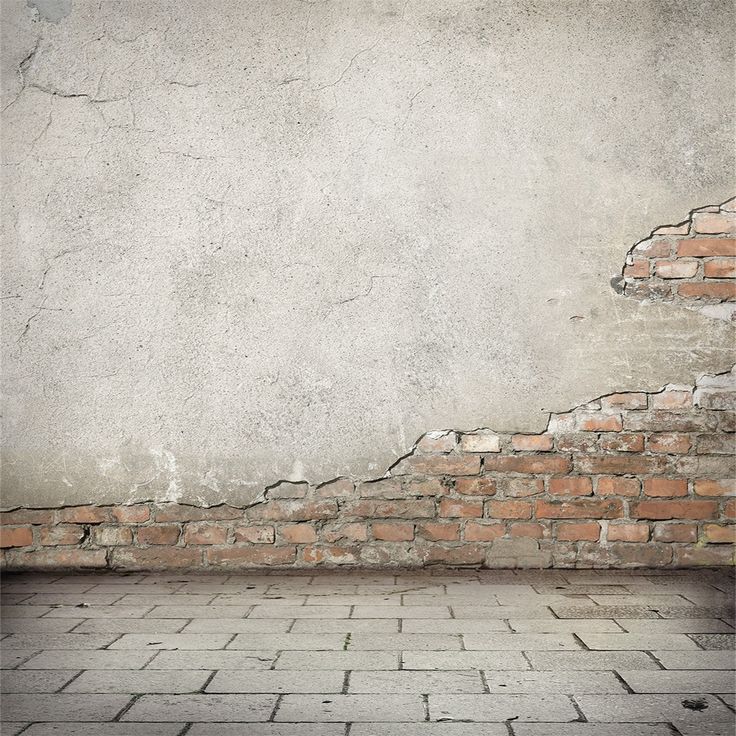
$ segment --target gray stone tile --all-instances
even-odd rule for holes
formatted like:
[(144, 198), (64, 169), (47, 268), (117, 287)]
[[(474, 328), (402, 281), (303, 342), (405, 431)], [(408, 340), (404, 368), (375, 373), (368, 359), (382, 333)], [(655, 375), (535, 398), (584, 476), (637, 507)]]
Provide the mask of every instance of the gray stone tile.
[(342, 633), (324, 634), (270, 634), (248, 633), (246, 634), (237, 634), (234, 639), (228, 646), (228, 650), (246, 649), (251, 650), (304, 650), (309, 651), (340, 650), (344, 648), (347, 635)]
[(6, 670), (0, 676), (0, 692), (5, 693), (52, 693), (58, 691), (77, 674), (79, 670)]
[[(277, 652), (249, 651), (202, 650), (196, 651), (167, 651), (163, 650), (158, 652), (145, 668), (149, 670), (234, 670), (242, 669), (255, 670), (268, 670), (276, 658)], [(144, 654), (151, 654), (147, 650)]]
[[(187, 623), (188, 619), (123, 619), (97, 618), (84, 621), (74, 629), (74, 633), (104, 633), (113, 634), (136, 633), (140, 634), (149, 633), (163, 634), (168, 633), (178, 633)], [(71, 619), (57, 619), (61, 623)], [(220, 631), (227, 631), (227, 629), (220, 629)], [(45, 617), (42, 621), (48, 621)]]
[[(249, 619), (227, 618), (199, 618), (187, 623), (180, 633), (284, 633), (292, 626), (292, 619)], [(324, 629), (317, 629), (323, 632)]]
[[(230, 641), (233, 635), (228, 633), (222, 634), (154, 634), (125, 634), (109, 646), (109, 650), (137, 650), (156, 649), (179, 650), (210, 650), (223, 649)], [(250, 647), (262, 649), (269, 648), (265, 647)]]
[(620, 670), (619, 674), (635, 693), (726, 693), (736, 691), (736, 676), (733, 671), (723, 670), (708, 671), (696, 670), (671, 670), (654, 672), (650, 671), (632, 671)]
[(517, 633), (572, 633), (585, 632), (608, 633), (621, 633), (621, 629), (613, 620), (607, 619), (515, 619), (509, 619), (509, 626)]
[(7, 722), (2, 724), (2, 732), (3, 736), (16, 736), (26, 729), (30, 725), (26, 723), (11, 723)]
[(268, 720), (278, 699), (278, 695), (244, 695), (196, 694), (198, 695), (142, 695), (122, 717), (122, 721), (151, 722), (169, 722), (176, 721), (199, 722), (259, 722)]
[(625, 693), (625, 689), (619, 680), (610, 672), (587, 671), (583, 672), (567, 671), (538, 671), (517, 672), (513, 671), (499, 672), (485, 671), (485, 677), (489, 692), (503, 694), (526, 694), (533, 695), (539, 693), (570, 694), (583, 693)]
[(721, 692), (717, 693), (720, 698), (730, 707), (733, 709), (736, 708), (736, 695), (733, 691), (733, 680), (730, 688), (731, 692)]
[(212, 726), (208, 724), (195, 724), (187, 732), (187, 736), (344, 736), (345, 730), (344, 724), (329, 724), (325, 723), (313, 724), (295, 723), (297, 724), (259, 723), (248, 724), (246, 728), (241, 724), (217, 724), (217, 735), (213, 734)]
[(429, 712), (431, 721), (446, 721), (446, 720), (483, 722), (526, 721), (567, 722), (577, 720), (578, 714), (569, 699), (563, 695), (499, 695), (495, 694), (473, 695), (441, 695), (429, 694)]
[[(74, 594), (69, 594), (49, 592), (42, 592), (34, 595), (22, 604), (33, 606), (54, 606), (75, 607), (81, 605), (90, 606), (108, 606), (113, 604), (123, 596), (123, 593), (99, 594), (84, 593)], [(51, 590), (50, 586), (44, 590)]]
[(156, 654), (151, 651), (129, 651), (93, 650), (81, 651), (59, 650), (50, 650), (41, 652), (21, 665), (20, 669), (136, 669), (141, 668)]
[(718, 619), (669, 619), (663, 620), (641, 619), (617, 619), (616, 621), (622, 628), (631, 633), (653, 634), (672, 633), (725, 633), (732, 632), (733, 628), (728, 624)]
[(265, 605), (256, 605), (248, 616), (248, 618), (266, 618), (270, 619), (279, 618), (290, 618), (294, 619), (309, 618), (348, 618), (350, 613), (350, 606), (342, 606), (338, 605), (326, 606), (287, 606)]
[(685, 723), (676, 720), (672, 723), (677, 729), (681, 736), (734, 736), (734, 728), (732, 724), (726, 723)]
[(206, 618), (244, 618), (252, 608), (248, 606), (157, 606), (146, 613), (145, 618), (151, 618), (155, 619), (162, 618), (187, 619)]
[[(505, 650), (514, 651), (529, 650), (544, 651), (577, 650), (581, 648), (577, 641), (569, 634), (540, 634), (492, 633), (487, 635), (477, 634), (468, 634), (463, 636), (466, 650)], [(600, 636), (607, 636), (605, 633)]]
[(508, 731), (505, 725), (499, 724), (451, 723), (449, 722), (431, 723), (403, 723), (399, 724), (383, 723), (379, 724), (357, 723), (352, 726), (350, 732), (351, 736), (508, 736)]
[(603, 606), (639, 606), (650, 607), (656, 609), (663, 607), (676, 607), (691, 606), (691, 603), (680, 595), (663, 593), (659, 595), (639, 595), (635, 594), (619, 595), (591, 595), (590, 598), (597, 604)]
[(453, 606), (453, 616), (457, 619), (548, 619), (554, 618), (552, 613), (548, 607), (520, 606), (481, 606), (466, 605), (462, 606)]
[[(666, 669), (689, 670), (731, 670), (736, 668), (736, 658), (733, 652), (729, 651), (661, 651), (657, 650), (652, 653), (662, 664)], [(637, 667), (623, 667), (620, 669), (640, 669)]]
[(16, 605), (2, 605), (0, 608), (0, 618), (37, 618), (43, 616), (53, 609), (49, 606), (38, 606)]
[(450, 671), (446, 672), (430, 671), (355, 671), (350, 674), (348, 693), (395, 693), (399, 694), (432, 693), (484, 693), (482, 680), (478, 671)]
[(49, 618), (57, 618), (62, 619), (67, 618), (104, 619), (108, 618), (119, 619), (127, 618), (132, 619), (142, 618), (153, 607), (137, 606), (88, 605), (83, 607), (73, 606), (60, 606), (52, 609), (47, 616)]
[(728, 620), (732, 623), (736, 614), (733, 607), (727, 607), (723, 606), (717, 607), (710, 607), (693, 606), (689, 607), (664, 607), (657, 610), (658, 614), (664, 618), (719, 618)]
[(562, 619), (576, 619), (595, 618), (610, 619), (625, 618), (654, 619), (658, 618), (658, 614), (654, 611), (646, 607), (626, 606), (599, 606), (589, 607), (568, 605), (570, 606), (552, 606), (552, 609), (557, 616)]
[(118, 635), (88, 634), (77, 634), (73, 633), (57, 634), (30, 633), (26, 634), (12, 634), (4, 640), (4, 646), (11, 649), (22, 649), (45, 650), (55, 649), (78, 650), (95, 650), (109, 645), (116, 639)]
[(185, 723), (166, 723), (162, 724), (142, 723), (90, 723), (69, 722), (65, 723), (38, 723), (31, 725), (29, 729), (23, 732), (23, 736), (174, 736), (178, 736), (184, 727)]
[(326, 651), (320, 652), (284, 651), (279, 657), (276, 663), (276, 669), (301, 670), (397, 670), (399, 665), (399, 652), (371, 651)]
[(307, 674), (302, 670), (272, 670), (266, 671), (252, 670), (250, 671), (226, 671), (218, 672), (206, 688), (206, 693), (338, 693), (342, 692), (345, 676), (345, 672), (341, 670), (335, 671), (323, 670), (313, 671)]
[(153, 670), (89, 670), (84, 672), (64, 689), (64, 692), (78, 693), (191, 693), (199, 691), (212, 673), (206, 670), (183, 670), (177, 671)]
[(550, 670), (573, 671), (633, 669), (650, 670), (660, 670), (656, 662), (644, 652), (636, 651), (579, 651), (575, 652), (528, 652), (527, 656), (534, 670)]
[(714, 722), (724, 722), (732, 724), (734, 719), (734, 713), (714, 696), (688, 694), (672, 695), (668, 694), (654, 695), (626, 694), (628, 695), (608, 695), (604, 697), (592, 695), (576, 695), (575, 699), (583, 713), (589, 721), (616, 722), (669, 722), (677, 720), (689, 723)]
[(116, 602), (116, 606), (136, 607), (151, 608), (155, 606), (206, 606), (213, 602), (215, 594), (200, 595), (194, 594), (162, 594), (147, 593), (145, 594), (126, 594)]
[(636, 724), (630, 723), (618, 724), (572, 723), (562, 725), (550, 723), (528, 724), (514, 723), (513, 728), (515, 736), (673, 736), (673, 732), (667, 723), (658, 723)]
[(13, 721), (53, 721), (64, 722), (81, 720), (86, 721), (111, 721), (132, 698), (128, 695), (101, 695), (53, 694), (37, 693), (30, 696), (23, 694), (5, 694), (2, 699), (2, 720)]
[[(291, 629), (291, 633), (346, 633), (350, 632), (398, 633), (399, 629), (399, 619), (297, 619)], [(438, 623), (446, 623), (443, 621), (438, 619)]]
[(356, 633), (351, 636), (348, 646), (348, 650), (386, 650), (391, 651), (420, 650), (436, 651), (453, 650), (462, 650), (460, 635), (444, 634), (412, 634), (408, 633), (390, 634)]
[(614, 634), (601, 634), (585, 632), (580, 632), (579, 637), (590, 650), (649, 650), (653, 649), (664, 650), (695, 650), (699, 648), (687, 635), (670, 633), (664, 634), (645, 633), (637, 634), (622, 633)]
[(74, 627), (83, 622), (84, 618), (70, 619), (56, 619), (52, 620), (47, 617), (42, 618), (12, 618), (0, 619), (0, 630), (3, 634), (20, 633), (65, 633), (71, 631)]
[(355, 605), (351, 618), (436, 618), (445, 619), (450, 618), (450, 612), (449, 607), (440, 605), (434, 606), (400, 606), (396, 605), (376, 606)]
[(503, 620), (499, 619), (476, 620), (472, 619), (403, 619), (402, 624), (402, 633), (448, 633), (452, 634), (471, 633), (509, 632), (509, 628)]
[(443, 652), (406, 651), (402, 653), (403, 669), (408, 670), (470, 670), (474, 669), (493, 670), (529, 670), (529, 664), (520, 652), (510, 651), (477, 651)]
[(734, 650), (736, 647), (736, 637), (732, 634), (691, 634), (689, 638), (703, 649), (708, 650)]
[(275, 722), (369, 722), (376, 723), (385, 721), (392, 722), (416, 722), (425, 720), (425, 709), (421, 694), (407, 695), (383, 694), (379, 699), (372, 695), (312, 695), (295, 694), (284, 696), (275, 717)]

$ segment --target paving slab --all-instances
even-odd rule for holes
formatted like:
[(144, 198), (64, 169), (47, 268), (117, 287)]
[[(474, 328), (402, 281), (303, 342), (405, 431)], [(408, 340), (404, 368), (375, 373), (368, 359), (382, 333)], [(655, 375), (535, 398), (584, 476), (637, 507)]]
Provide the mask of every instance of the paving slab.
[(478, 671), (450, 671), (446, 672), (430, 671), (403, 671), (354, 671), (350, 673), (348, 689), (348, 693), (401, 693), (406, 694), (421, 693), (464, 693), (468, 694), (485, 692), (483, 681)]
[(231, 724), (218, 723), (215, 735), (211, 724), (194, 723), (187, 732), (187, 736), (345, 736), (345, 725), (340, 723), (331, 724), (325, 723), (312, 724), (302, 723), (265, 723)]
[(212, 723), (237, 721), (242, 723), (268, 721), (278, 699), (278, 695), (262, 695), (198, 694), (196, 695), (144, 695), (135, 702), (130, 709), (123, 714), (121, 721), (154, 722), (191, 721)]
[(655, 672), (651, 671), (631, 671), (621, 670), (617, 673), (635, 693), (698, 693), (702, 692), (711, 693), (723, 693), (736, 692), (736, 672), (725, 670), (708, 671), (690, 670), (671, 670)]
[(0, 675), (0, 692), (5, 693), (52, 693), (62, 689), (66, 683), (79, 674), (79, 670), (7, 670)]
[(66, 723), (37, 723), (30, 726), (27, 731), (23, 731), (23, 736), (178, 736), (187, 724), (181, 723), (166, 723), (162, 724), (146, 723), (90, 723), (68, 722)]
[(0, 717), (3, 721), (60, 721), (111, 721), (131, 700), (131, 695), (105, 695), (99, 694), (87, 695), (57, 693), (53, 694), (37, 693), (30, 696), (23, 694), (9, 694), (3, 696)]
[(182, 670), (236, 670), (240, 669), (255, 670), (264, 670), (269, 669), (277, 657), (277, 652), (261, 651), (236, 651), (214, 650), (186, 651), (170, 651), (160, 650), (147, 665), (145, 669)]
[(248, 634), (237, 634), (227, 647), (228, 650), (238, 650), (242, 649), (255, 650), (303, 650), (308, 651), (341, 650), (345, 647), (347, 635), (342, 633), (312, 634), (296, 634), (292, 633), (276, 634), (246, 633)]
[(549, 693), (570, 695), (584, 693), (623, 693), (627, 690), (620, 681), (612, 672), (584, 671), (545, 671), (541, 672), (531, 671), (524, 672), (508, 671), (496, 672), (485, 670), (484, 677), (489, 692), (503, 694), (526, 694)]
[(609, 670), (628, 669), (657, 670), (661, 669), (657, 662), (642, 651), (588, 651), (566, 652), (535, 652), (529, 651), (526, 655), (534, 670), (561, 670), (565, 671), (586, 670)]
[(484, 723), (485, 724), (469, 723), (434, 722), (436, 723), (383, 723), (379, 724), (363, 723), (354, 723), (350, 730), (350, 736), (508, 736), (509, 732), (506, 726), (502, 724)]
[(425, 720), (425, 706), (422, 696), (418, 694), (407, 695), (383, 694), (379, 699), (372, 695), (305, 695), (293, 694), (284, 696), (274, 718), (276, 722), (379, 722), (385, 721), (394, 722), (416, 722)]
[(284, 651), (277, 659), (275, 669), (300, 670), (394, 670), (399, 668), (400, 652), (370, 651), (326, 651), (320, 652)]
[(492, 633), (487, 635), (473, 634), (462, 635), (466, 650), (499, 650), (520, 651), (524, 650), (543, 651), (578, 650), (582, 647), (571, 634), (542, 634)]
[(87, 670), (69, 684), (63, 691), (70, 693), (177, 693), (194, 693), (200, 691), (213, 672), (205, 670), (180, 670), (176, 671), (152, 670)]
[(702, 634), (694, 633), (688, 637), (701, 648), (707, 650), (732, 650), (736, 649), (736, 637), (733, 633), (727, 634)]
[(698, 646), (692, 639), (683, 634), (676, 634), (670, 633), (666, 634), (646, 633), (632, 634), (628, 633), (608, 634), (601, 634), (586, 632), (580, 632), (579, 637), (585, 646), (592, 650), (645, 650), (649, 649), (668, 650), (697, 650)]
[(599, 696), (593, 695), (576, 695), (575, 700), (588, 721), (619, 722), (670, 722), (674, 720), (690, 723), (722, 722), (734, 724), (734, 713), (718, 699), (712, 695), (686, 693), (684, 694), (636, 694)]
[(668, 633), (726, 633), (733, 632), (733, 627), (720, 619), (664, 619), (660, 620), (644, 619), (627, 619), (616, 619), (616, 623), (622, 628), (629, 633), (657, 634)]
[(511, 651), (476, 651), (444, 652), (406, 651), (402, 653), (403, 670), (469, 670), (473, 669), (494, 670), (525, 670), (530, 669), (528, 662), (521, 652)]
[[(228, 633), (222, 634), (164, 634), (151, 633), (147, 634), (125, 634), (108, 646), (110, 650), (142, 650), (155, 649), (178, 650), (212, 650), (223, 649), (231, 640), (233, 635)], [(250, 647), (250, 649), (266, 649), (271, 647), (264, 646)]]
[(345, 680), (345, 670), (324, 670), (314, 671), (305, 676), (304, 670), (268, 670), (232, 671), (219, 671), (205, 689), (206, 693), (342, 693)]
[(559, 724), (551, 723), (526, 724), (514, 723), (512, 727), (514, 736), (673, 736), (673, 731), (667, 723), (630, 723), (608, 724), (580, 723)]
[(429, 694), (429, 714), (432, 721), (468, 721), (483, 722), (528, 721), (567, 722), (576, 720), (579, 716), (569, 698), (563, 695), (499, 695), (495, 694), (473, 695), (439, 695)]
[(20, 669), (75, 669), (79, 670), (92, 669), (140, 669), (151, 660), (155, 653), (151, 651), (87, 650), (78, 651), (64, 650), (50, 650), (37, 653), (20, 665)]
[(731, 670), (736, 669), (736, 655), (730, 651), (694, 651), (690, 652), (664, 651), (652, 651), (655, 658), (667, 669), (688, 670)]

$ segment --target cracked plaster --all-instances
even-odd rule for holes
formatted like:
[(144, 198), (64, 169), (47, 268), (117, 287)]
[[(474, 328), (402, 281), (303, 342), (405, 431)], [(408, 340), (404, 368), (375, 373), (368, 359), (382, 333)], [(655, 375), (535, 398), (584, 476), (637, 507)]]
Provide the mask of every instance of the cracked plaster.
[(734, 162), (731, 107), (733, 8), (729, 2), (373, 2), (79, 2), (2, 3), (3, 193), (3, 505), (41, 506), (150, 499), (245, 505), (281, 479), (319, 481), (337, 476), (376, 477), (429, 429), (493, 426), (497, 431), (539, 431), (549, 414), (614, 390), (647, 390), (728, 369), (733, 362), (733, 327), (688, 310), (624, 299), (608, 286), (629, 247), (657, 225), (681, 221), (693, 207), (722, 201), (730, 195)]

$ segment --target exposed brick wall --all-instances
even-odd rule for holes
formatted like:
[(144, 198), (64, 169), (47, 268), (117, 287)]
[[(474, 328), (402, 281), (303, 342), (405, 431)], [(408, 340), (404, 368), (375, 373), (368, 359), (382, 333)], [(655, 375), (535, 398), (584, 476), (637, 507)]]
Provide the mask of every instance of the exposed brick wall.
[(736, 318), (736, 215), (736, 197), (719, 206), (711, 206), (694, 210), (686, 221), (675, 225), (656, 228), (649, 237), (636, 244), (628, 254), (623, 272), (623, 290), (626, 295), (641, 299), (666, 300), (701, 309), (712, 316), (730, 319)]
[(563, 414), (552, 414), (546, 431), (540, 434), (497, 434), (491, 431), (429, 433), (381, 479), (359, 483), (342, 477), (314, 488), (304, 483), (282, 483), (268, 490), (265, 501), (244, 509), (228, 506), (205, 508), (173, 504), (61, 508), (54, 510), (17, 510), (2, 514), (1, 541), (5, 563), (9, 568), (108, 567), (123, 569), (355, 565), (359, 566), (482, 565), (490, 567), (686, 566), (731, 564), (736, 512), (734, 456), (736, 373), (702, 377), (694, 386), (669, 386), (657, 393), (625, 393), (608, 395)]
[[(16, 509), (0, 514), (0, 551), (3, 565), (9, 569), (106, 568), (125, 569), (188, 568), (227, 569), (266, 567), (471, 565), (493, 567), (666, 567), (733, 564), (733, 544), (736, 540), (736, 368), (729, 373), (701, 377), (689, 386), (668, 386), (656, 393), (618, 393), (598, 398), (567, 413), (551, 415), (544, 433), (502, 435), (491, 430), (429, 432), (380, 479), (357, 481), (343, 477), (318, 485), (283, 482), (265, 490), (261, 501), (246, 508), (145, 503), (127, 506), (86, 506), (55, 509)], [(702, 309), (710, 315), (729, 319), (735, 313), (736, 199), (722, 205), (695, 210), (686, 222), (658, 229), (629, 252), (623, 273), (622, 292), (635, 298), (665, 299)]]

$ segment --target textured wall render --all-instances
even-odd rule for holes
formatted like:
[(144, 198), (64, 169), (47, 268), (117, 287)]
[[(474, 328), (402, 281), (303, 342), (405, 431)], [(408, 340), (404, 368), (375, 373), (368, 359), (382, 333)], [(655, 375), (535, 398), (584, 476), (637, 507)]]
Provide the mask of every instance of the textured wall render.
[(147, 501), (247, 506), (276, 481), (375, 477), (408, 451), (413, 440), (432, 427), (492, 427), (504, 434), (542, 431), (549, 414), (615, 391), (648, 391), (730, 369), (733, 326), (694, 311), (624, 298), (607, 287), (628, 247), (658, 223), (674, 223), (693, 206), (725, 200), (734, 170), (732, 101), (734, 8), (730, 0), (571, 2), (392, 0), (307, 3), (294, 0), (95, 2), (5, 0), (2, 11), (3, 504), (43, 507)]

